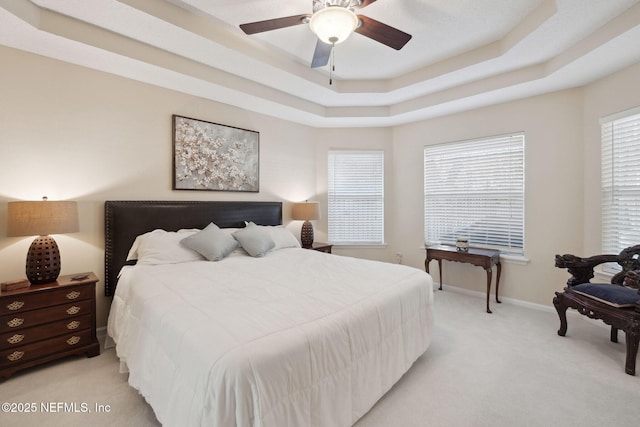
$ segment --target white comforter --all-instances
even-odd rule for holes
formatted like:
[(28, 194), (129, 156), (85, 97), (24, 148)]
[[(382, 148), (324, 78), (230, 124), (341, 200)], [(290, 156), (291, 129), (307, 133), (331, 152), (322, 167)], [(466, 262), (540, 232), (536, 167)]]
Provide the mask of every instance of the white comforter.
[(115, 343), (123, 368), (129, 370), (129, 383), (143, 395), (154, 410), (159, 421), (168, 426), (349, 426), (368, 411), (428, 347), (431, 335), (433, 294), (431, 277), (423, 271), (400, 265), (369, 261), (300, 249), (281, 249), (261, 258), (232, 256), (218, 262), (203, 261), (169, 265), (124, 267), (112, 305), (108, 323), (108, 333)]

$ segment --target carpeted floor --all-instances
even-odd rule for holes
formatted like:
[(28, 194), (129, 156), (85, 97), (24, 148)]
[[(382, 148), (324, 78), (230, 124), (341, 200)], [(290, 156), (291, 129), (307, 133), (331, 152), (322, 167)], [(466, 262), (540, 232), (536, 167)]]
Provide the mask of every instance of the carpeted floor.
[[(568, 333), (564, 338), (557, 336), (558, 320), (554, 310), (537, 310), (510, 303), (492, 304), (493, 314), (485, 314), (483, 297), (459, 293), (445, 286), (445, 291), (435, 291), (435, 333), (430, 347), (405, 376), (357, 423), (355, 427), (482, 426), (636, 426), (640, 424), (640, 375), (634, 377), (624, 374), (625, 345), (623, 332), (617, 345), (609, 341), (609, 330), (604, 324), (581, 316), (570, 316)], [(137, 392), (128, 386), (126, 375), (118, 374), (118, 361), (112, 348), (93, 358), (71, 358), (21, 372), (0, 383), (0, 402), (12, 402), (28, 408), (35, 402), (36, 413), (0, 413), (0, 426), (159, 426), (151, 409)]]

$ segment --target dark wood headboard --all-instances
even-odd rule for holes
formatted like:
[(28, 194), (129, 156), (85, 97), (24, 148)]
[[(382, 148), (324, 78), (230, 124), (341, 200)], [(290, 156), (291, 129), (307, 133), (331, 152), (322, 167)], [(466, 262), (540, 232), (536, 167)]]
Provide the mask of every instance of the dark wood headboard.
[(244, 227), (244, 221), (251, 221), (260, 225), (280, 225), (282, 221), (282, 202), (209, 201), (105, 201), (105, 296), (113, 296), (117, 283), (117, 275), (126, 262), (128, 252), (137, 236), (156, 229), (175, 231), (185, 228), (204, 228), (212, 221), (221, 228)]

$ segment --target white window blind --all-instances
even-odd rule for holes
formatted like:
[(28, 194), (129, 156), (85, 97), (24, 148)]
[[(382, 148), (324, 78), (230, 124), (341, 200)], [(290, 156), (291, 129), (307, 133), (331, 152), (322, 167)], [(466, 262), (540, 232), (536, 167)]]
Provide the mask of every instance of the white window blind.
[(601, 120), (601, 161), (602, 227), (602, 247), (603, 253), (618, 253), (623, 249), (633, 245), (640, 244), (640, 107), (617, 115), (608, 117)]
[(384, 244), (384, 151), (329, 151), (328, 158), (328, 240), (334, 244)]
[(524, 132), (474, 140), (428, 146), (424, 147), (424, 206), (425, 242), (429, 244), (440, 243), (454, 243), (458, 237), (467, 237), (471, 246), (494, 248), (513, 254), (524, 254)]

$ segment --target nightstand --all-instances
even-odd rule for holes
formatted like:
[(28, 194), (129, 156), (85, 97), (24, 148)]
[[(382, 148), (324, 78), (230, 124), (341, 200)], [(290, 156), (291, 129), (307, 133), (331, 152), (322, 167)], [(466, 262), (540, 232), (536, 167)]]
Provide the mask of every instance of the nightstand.
[(310, 249), (331, 254), (332, 252), (332, 244), (325, 243), (319, 242), (315, 242), (309, 247), (304, 247), (303, 245), (303, 248), (308, 249)]
[[(56, 282), (37, 285), (11, 291), (0, 292), (0, 377), (8, 377), (19, 370), (71, 355), (82, 354), (92, 357), (100, 355), (100, 348), (96, 333), (96, 299), (95, 286), (98, 279), (93, 272), (72, 275), (60, 276)], [(81, 276), (87, 276), (76, 280), (72, 278)]]

